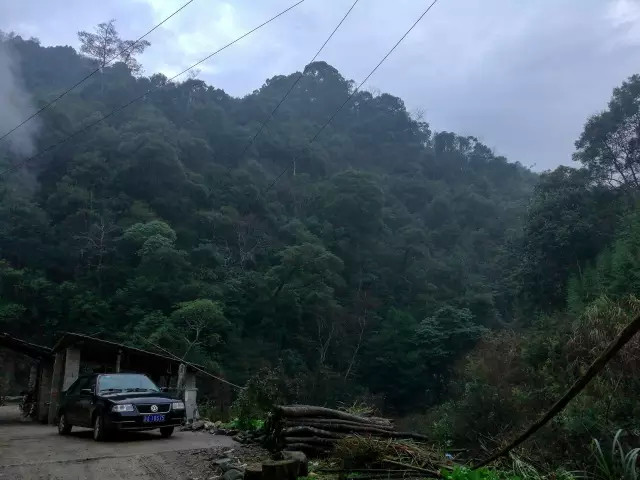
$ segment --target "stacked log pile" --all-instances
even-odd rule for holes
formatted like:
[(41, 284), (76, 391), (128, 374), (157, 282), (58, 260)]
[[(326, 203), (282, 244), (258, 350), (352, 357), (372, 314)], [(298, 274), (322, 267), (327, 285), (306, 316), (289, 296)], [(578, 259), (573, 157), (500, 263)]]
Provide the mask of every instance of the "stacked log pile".
[(426, 440), (425, 436), (416, 433), (396, 431), (391, 420), (386, 418), (370, 416), (363, 416), (337, 410), (322, 407), (303, 405), (293, 405), (291, 406), (279, 406), (275, 408), (267, 425), (267, 435), (273, 448), (279, 450), (300, 450), (312, 455), (328, 453), (338, 440), (351, 435), (355, 435), (388, 438), (409, 438), (417, 440)]

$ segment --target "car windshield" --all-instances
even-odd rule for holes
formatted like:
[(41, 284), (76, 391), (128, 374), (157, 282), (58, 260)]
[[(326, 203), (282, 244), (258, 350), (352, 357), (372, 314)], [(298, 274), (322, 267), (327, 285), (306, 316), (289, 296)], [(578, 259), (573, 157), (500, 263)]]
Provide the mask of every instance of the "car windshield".
[(138, 374), (118, 374), (116, 375), (100, 375), (98, 382), (98, 391), (103, 393), (112, 392), (118, 392), (139, 391), (143, 392), (150, 391), (157, 392), (160, 390), (149, 378), (144, 375)]

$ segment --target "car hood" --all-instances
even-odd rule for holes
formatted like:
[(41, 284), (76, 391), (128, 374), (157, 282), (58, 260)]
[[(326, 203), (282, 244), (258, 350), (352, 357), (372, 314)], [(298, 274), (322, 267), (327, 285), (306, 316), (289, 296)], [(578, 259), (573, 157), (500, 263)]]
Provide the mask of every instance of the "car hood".
[(177, 402), (182, 400), (172, 398), (170, 395), (157, 392), (123, 392), (119, 393), (108, 394), (100, 396), (112, 402), (117, 403), (145, 404), (152, 403), (162, 404), (163, 403)]

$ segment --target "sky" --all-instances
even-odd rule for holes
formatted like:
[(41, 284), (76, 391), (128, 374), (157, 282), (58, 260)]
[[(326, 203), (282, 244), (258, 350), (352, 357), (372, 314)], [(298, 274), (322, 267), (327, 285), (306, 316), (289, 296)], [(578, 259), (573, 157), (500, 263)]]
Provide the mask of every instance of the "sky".
[[(613, 88), (640, 69), (640, 0), (440, 0), (363, 88), (389, 93), (403, 99), (410, 113), (422, 112), (434, 130), (475, 136), (499, 154), (539, 171), (574, 164), (570, 156), (587, 117), (605, 109)], [(354, 0), (306, 0), (291, 11), (199, 66), (198, 78), (239, 97), (259, 88), (268, 77), (299, 71), (307, 64), (352, 4)], [(147, 74), (158, 72), (174, 75), (289, 6), (296, 0), (196, 0), (146, 38), (153, 45), (139, 58)], [(113, 18), (122, 39), (136, 39), (187, 1), (183, 0), (105, 0), (99, 3), (82, 0), (24, 0), (0, 2), (0, 29), (39, 38), (43, 45), (69, 45), (78, 48), (77, 32)], [(319, 58), (334, 66), (346, 77), (359, 83), (432, 1), (428, 0), (360, 0)]]

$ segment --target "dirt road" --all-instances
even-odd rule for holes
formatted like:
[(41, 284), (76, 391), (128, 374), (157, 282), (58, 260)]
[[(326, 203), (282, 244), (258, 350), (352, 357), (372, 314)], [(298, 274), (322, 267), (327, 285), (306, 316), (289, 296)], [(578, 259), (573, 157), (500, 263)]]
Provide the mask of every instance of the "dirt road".
[(228, 437), (211, 435), (203, 432), (177, 432), (170, 439), (163, 439), (156, 431), (127, 434), (105, 443), (93, 441), (90, 429), (75, 429), (70, 436), (59, 436), (55, 427), (20, 421), (16, 406), (0, 407), (0, 480), (71, 479), (75, 480), (166, 479), (193, 479), (206, 480), (202, 466), (195, 463), (199, 450), (208, 449), (218, 449), (222, 452), (238, 445)]

